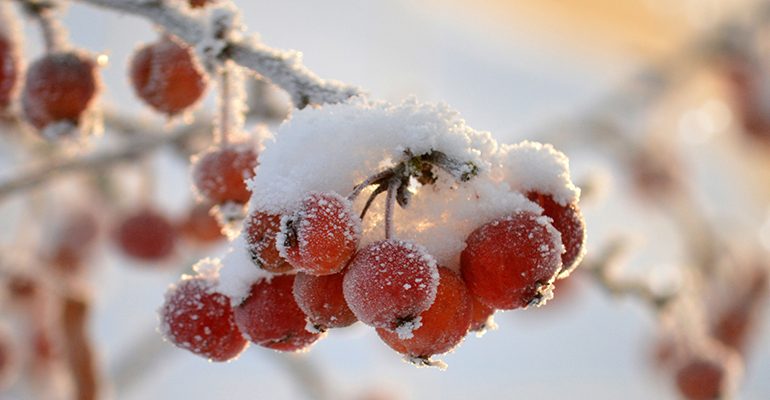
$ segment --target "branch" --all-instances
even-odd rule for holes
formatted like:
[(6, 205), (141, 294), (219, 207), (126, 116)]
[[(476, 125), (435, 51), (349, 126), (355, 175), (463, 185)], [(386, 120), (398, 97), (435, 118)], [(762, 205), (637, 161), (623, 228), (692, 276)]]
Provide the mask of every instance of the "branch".
[[(303, 65), (299, 53), (275, 50), (247, 39), (236, 38), (227, 40), (218, 56), (230, 59), (239, 65), (255, 72), (286, 91), (297, 108), (303, 108), (310, 104), (339, 103), (362, 93), (359, 88), (332, 81), (321, 79)], [(84, 3), (141, 16), (161, 26), (167, 31), (194, 47), (205, 44), (210, 38), (206, 37), (205, 21), (187, 13), (182, 9), (172, 6), (161, 0), (76, 0)]]

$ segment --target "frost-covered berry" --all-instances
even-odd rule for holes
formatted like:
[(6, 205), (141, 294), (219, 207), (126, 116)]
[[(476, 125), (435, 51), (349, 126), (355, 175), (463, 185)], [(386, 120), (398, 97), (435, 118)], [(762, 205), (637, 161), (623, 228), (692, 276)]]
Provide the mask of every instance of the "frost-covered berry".
[(210, 202), (216, 204), (224, 204), (230, 202), (244, 205), (251, 197), (245, 181), (253, 177), (257, 163), (257, 151), (251, 143), (241, 143), (239, 144), (231, 144), (220, 147), (213, 147), (193, 159), (193, 181), (196, 189), (200, 195)]
[(144, 261), (158, 261), (168, 257), (174, 252), (176, 237), (176, 232), (170, 221), (164, 216), (150, 209), (141, 209), (123, 218), (118, 225), (115, 235), (115, 239), (121, 251), (128, 256)]
[(565, 251), (561, 256), (562, 262), (562, 268), (559, 273), (559, 278), (563, 278), (569, 275), (578, 265), (582, 259), (585, 252), (586, 231), (585, 222), (579, 207), (576, 203), (571, 203), (563, 205), (555, 201), (551, 195), (546, 195), (536, 192), (531, 192), (526, 195), (530, 200), (535, 202), (543, 208), (543, 214), (552, 219), (552, 224), (556, 230), (560, 232)]
[(489, 329), (494, 329), (495, 325), (494, 321), (492, 319), (496, 309), (494, 309), (481, 302), (478, 298), (471, 296), (472, 300), (472, 316), (469, 330), (473, 332), (478, 332), (480, 334)]
[(67, 123), (77, 127), (83, 113), (88, 109), (97, 92), (99, 85), (95, 61), (85, 54), (77, 52), (59, 52), (47, 54), (30, 65), (27, 71), (25, 82), (21, 97), (23, 110), (26, 120), (40, 130), (53, 123)]
[(723, 398), (726, 393), (727, 387), (727, 372), (724, 366), (713, 360), (695, 358), (690, 360), (680, 367), (676, 373), (676, 383), (680, 393), (683, 397), (689, 400), (711, 400)]
[(174, 115), (186, 109), (196, 103), (202, 96), (206, 88), (206, 76), (198, 65), (190, 48), (181, 44), (171, 37), (164, 36), (156, 42), (146, 45), (135, 52), (131, 61), (130, 70), (131, 83), (137, 96), (157, 111), (170, 115)]
[(278, 238), (279, 249), (288, 262), (301, 271), (315, 275), (333, 274), (341, 271), (356, 251), (361, 235), (361, 222), (359, 217), (353, 213), (351, 202), (334, 192), (311, 192), (303, 200), (298, 210), (290, 217), (283, 218), (281, 222), (281, 232)]
[(389, 239), (373, 243), (359, 250), (350, 263), (343, 282), (343, 291), (346, 302), (359, 320), (371, 326), (393, 330), (399, 329), (404, 330), (415, 327), (414, 321), (422, 312), (428, 309), (435, 299), (439, 278), (438, 268), (435, 260), (424, 247), (407, 241)]
[(201, 244), (205, 244), (217, 242), (225, 238), (222, 232), (222, 228), (217, 219), (211, 213), (211, 206), (204, 203), (198, 203), (191, 208), (179, 225), (178, 229), (182, 237), (194, 243)]
[(343, 273), (321, 276), (316, 276), (299, 272), (296, 276), (293, 288), (294, 297), (299, 307), (307, 316), (308, 321), (318, 330), (324, 330), (331, 328), (347, 327), (358, 320), (348, 306), (344, 298), (342, 286), (344, 277)]
[(540, 304), (551, 297), (552, 283), (561, 267), (561, 254), (563, 248), (559, 234), (546, 217), (529, 212), (518, 212), (509, 216), (486, 223), (471, 233), (466, 240), (466, 247), (461, 254), (461, 267), (462, 275), (472, 294), (490, 307), (506, 310)]
[(177, 285), (171, 287), (167, 293), (165, 301), (159, 312), (161, 324), (160, 328), (166, 339), (177, 346), (214, 361), (226, 361), (236, 357), (246, 347), (247, 342), (235, 324), (234, 315), (229, 298), (215, 291), (216, 282), (210, 279), (198, 276), (194, 277), (185, 276)]
[(247, 218), (244, 223), (244, 235), (252, 261), (260, 268), (273, 273), (284, 273), (293, 270), (292, 265), (287, 262), (280, 254), (276, 246), (276, 236), (280, 229), (280, 222), (281, 216), (260, 211), (254, 210)]
[(280, 351), (298, 351), (306, 348), (321, 337), (320, 333), (312, 333), (306, 329), (306, 316), (298, 306), (293, 295), (293, 286), (295, 277), (291, 275), (277, 275), (268, 280), (264, 279), (252, 285), (249, 296), (239, 305), (235, 309), (235, 321), (246, 337), (255, 344)]
[(18, 51), (15, 44), (10, 35), (4, 34), (3, 29), (0, 29), (0, 112), (8, 107), (12, 99), (20, 76), (19, 72), (20, 66)]
[(413, 360), (429, 360), (430, 356), (447, 352), (451, 350), (461, 342), (468, 331), (471, 322), (472, 310), (471, 297), (465, 285), (458, 274), (444, 267), (439, 267), (440, 280), (435, 300), (428, 310), (421, 313), (417, 322), (418, 327), (407, 335), (378, 328), (377, 333), (386, 344), (398, 352), (407, 356)]

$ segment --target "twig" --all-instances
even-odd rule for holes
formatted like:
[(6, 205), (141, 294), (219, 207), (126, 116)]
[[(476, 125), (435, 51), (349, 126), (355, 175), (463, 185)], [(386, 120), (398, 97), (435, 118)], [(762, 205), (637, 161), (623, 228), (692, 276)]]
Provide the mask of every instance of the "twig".
[(86, 331), (89, 306), (87, 302), (76, 297), (68, 296), (63, 299), (62, 323), (64, 338), (66, 342), (67, 358), (69, 366), (75, 385), (76, 398), (80, 400), (96, 400), (99, 392), (99, 380), (97, 375), (91, 342)]

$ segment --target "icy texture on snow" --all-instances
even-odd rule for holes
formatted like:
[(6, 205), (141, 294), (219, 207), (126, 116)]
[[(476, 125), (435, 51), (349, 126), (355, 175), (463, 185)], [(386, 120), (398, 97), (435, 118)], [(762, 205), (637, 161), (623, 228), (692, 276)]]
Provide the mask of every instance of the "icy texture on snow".
[(524, 141), (518, 144), (501, 146), (500, 153), (500, 160), (503, 168), (504, 178), (512, 187), (525, 193), (531, 191), (552, 195), (555, 201), (564, 206), (570, 203), (575, 203), (579, 200), (580, 190), (571, 182), (569, 168), (569, 160), (565, 155), (557, 150), (551, 145), (528, 141)]

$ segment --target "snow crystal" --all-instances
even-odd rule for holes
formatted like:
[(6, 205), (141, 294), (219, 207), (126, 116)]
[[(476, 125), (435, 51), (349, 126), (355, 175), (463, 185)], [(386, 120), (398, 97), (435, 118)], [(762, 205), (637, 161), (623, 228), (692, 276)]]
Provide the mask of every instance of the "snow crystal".
[(543, 194), (550, 194), (558, 204), (565, 205), (579, 201), (580, 190), (571, 182), (568, 158), (551, 145), (528, 141), (524, 141), (514, 145), (505, 145), (501, 147), (498, 157), (503, 169), (503, 179), (514, 188), (523, 192), (536, 191)]
[(243, 236), (239, 236), (231, 243), (231, 247), (223, 258), (221, 262), (224, 266), (220, 272), (220, 278), (217, 290), (231, 299), (233, 306), (237, 306), (249, 295), (252, 284), (263, 278), (269, 279), (272, 275), (254, 265), (249, 254), (246, 241)]
[(396, 332), (400, 340), (404, 340), (413, 338), (414, 336), (413, 332), (422, 326), (422, 318), (419, 316), (412, 320), (401, 324), (395, 329), (395, 334)]

